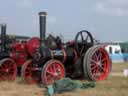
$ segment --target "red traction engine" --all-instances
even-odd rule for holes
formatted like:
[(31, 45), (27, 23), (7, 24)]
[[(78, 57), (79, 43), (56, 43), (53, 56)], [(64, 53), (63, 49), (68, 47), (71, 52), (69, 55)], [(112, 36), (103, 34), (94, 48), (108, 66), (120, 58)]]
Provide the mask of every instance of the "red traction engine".
[(11, 58), (10, 57), (10, 51), (8, 47), (6, 46), (9, 45), (7, 41), (6, 34), (6, 25), (5, 24), (1, 24), (1, 42), (0, 46), (1, 44), (0, 49), (0, 81), (9, 80), (15, 80), (17, 73), (17, 66), (15, 61)]
[(7, 25), (3, 24), (1, 26), (1, 42), (0, 57), (0, 81), (7, 80), (15, 80), (15, 79), (17, 75), (18, 72), (19, 74), (20, 70), (20, 69), (24, 63), (25, 61), (26, 63), (27, 59), (31, 58), (28, 52), (27, 47), (27, 41), (25, 41), (17, 42), (16, 38), (10, 39), (9, 36), (6, 35), (6, 26)]
[(40, 19), (40, 41), (34, 38), (31, 39), (28, 44), (29, 51), (31, 52), (32, 59), (26, 61), (22, 68), (22, 76), (25, 81), (30, 84), (33, 83), (38, 83), (42, 82), (44, 85), (48, 85), (52, 83), (57, 80), (64, 78), (66, 76), (68, 76), (72, 78), (80, 77), (84, 77), (88, 80), (92, 80), (95, 81), (100, 80), (104, 80), (108, 77), (110, 70), (111, 63), (110, 60), (109, 56), (105, 49), (101, 46), (97, 45), (94, 45), (93, 37), (92, 36), (89, 32), (85, 30), (78, 32), (74, 40), (70, 42), (70, 41), (64, 44), (65, 43), (62, 43), (60, 38), (59, 37), (55, 37), (51, 35), (48, 36), (47, 39), (45, 38), (46, 20), (46, 12), (41, 12), (39, 13)]

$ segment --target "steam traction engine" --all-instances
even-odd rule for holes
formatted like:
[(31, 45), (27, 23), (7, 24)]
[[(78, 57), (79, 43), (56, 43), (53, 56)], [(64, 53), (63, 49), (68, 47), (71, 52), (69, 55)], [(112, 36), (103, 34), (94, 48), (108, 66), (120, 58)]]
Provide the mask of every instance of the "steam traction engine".
[(58, 80), (64, 78), (65, 76), (69, 76), (73, 78), (78, 77), (84, 77), (89, 80), (93, 80), (95, 81), (99, 80), (103, 80), (107, 78), (109, 74), (110, 70), (111, 63), (108, 55), (106, 51), (102, 46), (94, 45), (94, 43), (92, 35), (87, 31), (86, 30), (78, 32), (78, 33), (73, 41), (70, 41), (64, 44), (59, 37), (55, 37), (51, 35), (50, 35), (46, 38), (45, 39), (46, 25), (46, 12), (41, 12), (39, 13), (40, 21), (40, 39), (36, 38), (31, 38), (33, 39), (29, 40), (27, 45), (28, 50), (32, 57), (33, 58), (27, 61), (26, 61), (22, 68), (22, 76), (25, 81), (30, 84), (33, 83), (38, 83), (42, 82), (44, 85), (48, 85), (52, 83), (56, 80)]
[(16, 38), (15, 37), (11, 38), (10, 37), (9, 35), (6, 35), (6, 26), (5, 24), (1, 24), (1, 41), (0, 56), (0, 81), (7, 80), (15, 80), (17, 73), (21, 67), (28, 58), (31, 58), (28, 56), (30, 56), (27, 49), (27, 41), (25, 41), (17, 42)]
[(16, 64), (14, 60), (10, 58), (10, 52), (6, 45), (7, 45), (6, 42), (7, 44), (6, 37), (6, 26), (7, 25), (3, 24), (1, 26), (1, 41), (0, 56), (0, 81), (3, 80), (15, 80), (15, 79), (17, 72), (17, 68)]

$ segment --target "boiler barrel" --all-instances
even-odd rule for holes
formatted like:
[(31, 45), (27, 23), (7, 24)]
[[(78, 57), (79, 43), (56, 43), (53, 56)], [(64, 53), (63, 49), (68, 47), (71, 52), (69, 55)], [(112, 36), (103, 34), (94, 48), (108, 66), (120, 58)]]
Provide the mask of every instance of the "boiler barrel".
[(41, 56), (41, 58), (40, 58), (42, 62), (43, 59), (43, 61), (47, 61), (51, 59), (55, 59), (61, 61), (62, 63), (69, 62), (69, 63), (75, 61), (77, 58), (77, 54), (75, 50), (76, 49), (70, 48), (59, 50), (51, 50), (47, 48), (41, 48), (41, 50), (35, 53), (35, 57), (34, 55), (36, 61), (37, 61), (40, 59), (36, 58)]
[(66, 62), (71, 63), (75, 61), (77, 56), (76, 51), (72, 48), (66, 48), (68, 49), (58, 50), (52, 50), (51, 52), (51, 56), (54, 60), (55, 59), (59, 60), (64, 63)]

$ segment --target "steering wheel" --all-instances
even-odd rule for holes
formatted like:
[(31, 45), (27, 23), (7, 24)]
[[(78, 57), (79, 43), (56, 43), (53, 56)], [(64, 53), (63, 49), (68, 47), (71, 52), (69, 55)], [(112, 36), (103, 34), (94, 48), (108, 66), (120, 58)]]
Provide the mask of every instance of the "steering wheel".
[(83, 31), (78, 32), (75, 38), (75, 47), (77, 51), (79, 56), (82, 56), (84, 52), (85, 53), (87, 50), (87, 49), (94, 45), (93, 37), (92, 37), (91, 33), (85, 30), (81, 30)]

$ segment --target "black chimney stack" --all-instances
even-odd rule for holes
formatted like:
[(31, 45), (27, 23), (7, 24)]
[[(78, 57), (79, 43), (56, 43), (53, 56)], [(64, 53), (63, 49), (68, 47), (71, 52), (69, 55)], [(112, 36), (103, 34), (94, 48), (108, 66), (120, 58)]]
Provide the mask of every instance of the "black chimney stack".
[(2, 50), (5, 51), (6, 49), (6, 24), (1, 24), (1, 40)]
[(45, 41), (46, 37), (45, 39), (46, 35), (46, 17), (47, 13), (45, 12), (40, 12), (39, 15), (39, 21), (40, 25), (39, 23), (40, 27), (40, 36), (41, 44), (45, 44)]

